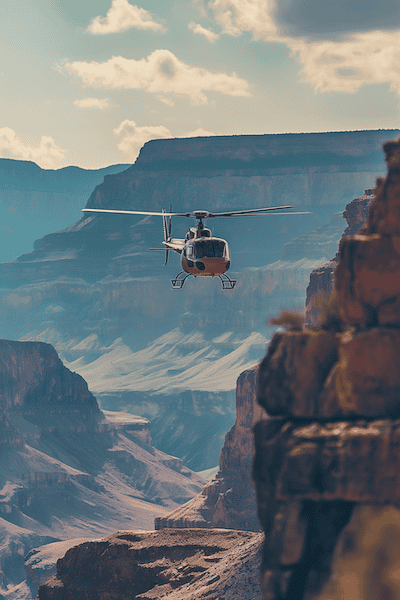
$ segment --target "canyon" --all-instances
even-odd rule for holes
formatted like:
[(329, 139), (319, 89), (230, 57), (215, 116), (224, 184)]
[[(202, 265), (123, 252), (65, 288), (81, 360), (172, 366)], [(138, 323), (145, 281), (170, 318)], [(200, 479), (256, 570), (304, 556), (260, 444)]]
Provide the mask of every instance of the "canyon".
[[(278, 490), (278, 501), (284, 493), (286, 503), (276, 503), (264, 482), (265, 473), (274, 471), (275, 464), (281, 464), (281, 455), (285, 447), (274, 439), (266, 446), (264, 430), (278, 431), (279, 419), (269, 417), (257, 402), (258, 397), (265, 397), (265, 365), (271, 370), (268, 357), (277, 352), (273, 341), (259, 370), (257, 366), (242, 372), (237, 381), (236, 394), (236, 422), (226, 436), (220, 457), (220, 466), (216, 477), (203, 488), (200, 494), (165, 516), (156, 518), (156, 537), (152, 538), (132, 532), (120, 532), (89, 545), (84, 541), (71, 550), (58, 564), (56, 574), (39, 589), (39, 598), (57, 600), (79, 597), (108, 597), (109, 593), (122, 597), (153, 598), (178, 599), (183, 595), (188, 598), (220, 598), (261, 600), (261, 591), (258, 586), (259, 553), (262, 540), (256, 532), (247, 542), (236, 538), (245, 530), (257, 532), (259, 527), (254, 489), (250, 476), (254, 450), (252, 430), (256, 422), (257, 457), (254, 467), (258, 497), (258, 513), (266, 535), (262, 563), (277, 555), (284, 566), (304, 552), (304, 531), (308, 519), (314, 520), (308, 527), (316, 527), (319, 523), (335, 523), (336, 527), (324, 531), (324, 540), (313, 537), (307, 544), (317, 543), (320, 567), (319, 578), (314, 577), (314, 587), (326, 576), (326, 564), (343, 522), (345, 525), (350, 508), (335, 506), (328, 512), (322, 507), (318, 516), (309, 515), (310, 507), (301, 508), (293, 500), (292, 479), (299, 470), (299, 464), (284, 466), (283, 478), (292, 478)], [(307, 571), (307, 565), (301, 562), (293, 571), (283, 570), (279, 580), (271, 578), (269, 570), (262, 580), (262, 597), (277, 600), (290, 588), (290, 597), (302, 598), (304, 584), (301, 573)], [(304, 387), (300, 373), (288, 369), (292, 359), (290, 355), (272, 376), (278, 385), (267, 392), (269, 413), (273, 415), (277, 412), (271, 402), (284, 382), (290, 386), (293, 379), (292, 394), (303, 397), (303, 403), (289, 408), (293, 416), (304, 410), (304, 399), (309, 399), (313, 390)], [(319, 374), (320, 368), (309, 361), (309, 351), (326, 370), (336, 360), (336, 345), (332, 346), (332, 332), (314, 333), (316, 341), (304, 355), (304, 343), (301, 361), (305, 367)], [(364, 197), (353, 200), (344, 211), (348, 224), (346, 234), (360, 229), (360, 207), (374, 199), (373, 190), (368, 190)], [(209, 560), (217, 564), (212, 568), (201, 562), (200, 557), (209, 553), (203, 542), (219, 546), (218, 539), (223, 530), (226, 539), (234, 540), (227, 555), (228, 568), (216, 549)], [(275, 515), (271, 532), (264, 526), (275, 510)], [(290, 320), (282, 316), (280, 321), (297, 325), (302, 317)], [(132, 560), (132, 544), (141, 548), (137, 558)], [(295, 340), (308, 334), (295, 331), (291, 335)], [(318, 440), (322, 433), (311, 431), (312, 440)], [(156, 555), (154, 550), (162, 543), (163, 553)], [(146, 570), (146, 578), (140, 577), (136, 570)], [(310, 439), (306, 426), (301, 439)], [(88, 582), (94, 579), (97, 583), (91, 589)], [(276, 334), (280, 341), (288, 334)], [(260, 447), (260, 430), (263, 430), (263, 441)], [(78, 579), (70, 576), (72, 572), (79, 573)], [(284, 380), (278, 375), (286, 369)], [(114, 570), (119, 576), (109, 576)], [(289, 581), (292, 576), (296, 586)], [(151, 547), (152, 554), (146, 557)]]
[[(108, 206), (118, 198), (122, 208), (144, 200), (146, 188), (149, 202), (159, 202), (158, 189), (173, 173), (166, 189), (198, 176), (205, 190), (217, 172), (219, 189), (242, 189), (234, 177), (241, 177), (260, 190), (273, 189), (274, 169), (286, 169), (282, 190), (303, 191), (298, 176), (341, 174), (331, 203), (321, 205), (309, 192), (310, 221), (290, 225), (278, 216), (266, 240), (265, 225), (232, 225), (231, 234), (236, 232), (240, 281), (232, 297), (206, 281), (199, 294), (197, 281), (189, 282), (179, 304), (165, 293), (164, 276), (147, 251), (156, 228), (149, 218), (134, 224), (87, 216), (63, 232), (38, 240), (33, 253), (0, 266), (5, 287), (1, 290), (3, 326), (16, 332), (21, 341), (6, 344), (36, 344), (35, 369), (43, 352), (54, 373), (39, 383), (29, 370), (22, 378), (14, 371), (10, 382), (4, 377), (2, 425), (4, 443), (12, 459), (19, 488), (5, 480), (2, 492), (4, 499), (4, 597), (24, 598), (55, 571), (55, 559), (66, 553), (49, 583), (40, 585), (40, 598), (78, 598), (80, 589), (99, 598), (99, 589), (86, 587), (86, 579), (101, 578), (100, 572), (85, 572), (82, 561), (89, 551), (95, 563), (105, 551), (108, 558), (99, 567), (118, 573), (121, 598), (130, 588), (131, 577), (137, 577), (127, 557), (138, 551), (144, 560), (138, 565), (151, 579), (136, 597), (170, 598), (193, 597), (259, 599), (258, 575), (261, 541), (256, 511), (266, 535), (262, 555), (262, 597), (278, 600), (297, 589), (298, 600), (306, 589), (312, 594), (328, 582), (333, 549), (341, 562), (337, 541), (351, 519), (353, 503), (376, 498), (350, 488), (347, 496), (340, 487), (333, 492), (331, 507), (319, 503), (325, 498), (304, 465), (331, 427), (307, 429), (302, 422), (315, 417), (324, 380), (346, 348), (340, 341), (340, 318), (320, 325), (317, 307), (330, 296), (320, 277), (308, 294), (307, 319), (318, 319), (311, 334), (295, 330), (276, 334), (260, 367), (260, 385), (256, 392), (257, 364), (276, 328), (265, 321), (282, 309), (302, 306), (310, 272), (334, 254), (345, 227), (341, 214), (346, 207), (347, 233), (355, 233), (375, 197), (371, 179), (380, 168), (374, 142), (391, 132), (354, 132), (292, 138), (282, 152), (281, 136), (248, 136), (249, 140), (224, 140), (211, 147), (209, 141), (145, 145), (137, 164), (122, 173), (105, 178), (87, 204)], [(348, 375), (334, 371), (320, 418), (343, 416), (334, 389)], [(229, 426), (220, 457), (218, 474), (208, 485), (187, 467), (213, 467)], [(59, 368), (68, 390), (71, 369), (76, 390), (68, 392), (69, 415), (60, 408)], [(344, 200), (341, 182), (362, 181), (365, 195), (348, 204), (359, 189)], [(257, 453), (254, 470), (257, 486), (257, 500), (250, 477), (253, 449), (252, 426), (261, 418), (256, 430)], [(21, 580), (22, 556), (26, 550), (43, 545), (28, 554), (26, 565), (30, 583)], [(194, 544), (193, 560), (182, 551), (174, 559), (174, 548)], [(312, 568), (314, 542), (322, 548), (317, 570)], [(335, 524), (324, 541), (318, 532), (321, 524)], [(347, 421), (340, 438), (359, 435)], [(149, 445), (152, 437), (155, 447), (178, 449), (173, 458)], [(100, 593), (107, 597), (114, 585), (105, 577)], [(337, 442), (335, 429), (323, 450), (326, 455)], [(71, 578), (71, 564), (78, 565), (84, 580)], [(301, 373), (311, 370), (321, 377), (308, 383)], [(150, 530), (155, 517), (156, 532), (143, 534), (135, 519)], [(242, 243), (245, 232), (253, 234), (254, 248)], [(380, 424), (361, 425), (370, 438)], [(153, 553), (160, 542), (172, 559)], [(63, 520), (72, 506), (78, 510), (68, 525)], [(308, 346), (301, 359), (296, 354), (297, 345)], [(233, 383), (238, 376), (235, 420)], [(51, 516), (45, 498), (60, 511)], [(31, 530), (33, 511), (38, 509), (39, 519)], [(21, 389), (30, 388), (25, 400), (19, 401)], [(185, 182), (191, 194), (199, 183)], [(303, 141), (304, 157), (299, 156), (299, 140)], [(332, 285), (332, 269), (324, 279)], [(41, 421), (33, 405), (40, 403)], [(6, 375), (12, 367), (4, 357)], [(91, 392), (99, 396), (101, 411)], [(286, 456), (286, 442), (294, 451)], [(397, 341), (388, 333), (393, 349)], [(151, 278), (145, 272), (154, 265)]]
[[(395, 130), (312, 134), (294, 134), (155, 140), (144, 145), (135, 164), (121, 172), (106, 176), (89, 197), (87, 207), (158, 210), (171, 204), (178, 211), (201, 207), (219, 209), (291, 204), (311, 214), (296, 217), (281, 215), (215, 221), (214, 232), (229, 241), (232, 257), (232, 271), (238, 282), (234, 291), (221, 291), (218, 281), (189, 279), (182, 291), (171, 290), (169, 281), (180, 269), (173, 256), (165, 268), (160, 253), (147, 251), (160, 240), (161, 227), (158, 219), (113, 215), (86, 215), (62, 231), (51, 233), (36, 241), (34, 251), (10, 262), (0, 264), (0, 326), (3, 338), (51, 342), (66, 365), (83, 375), (103, 409), (131, 411), (151, 420), (154, 444), (162, 450), (180, 457), (189, 468), (200, 470), (216, 466), (224, 438), (235, 419), (235, 382), (240, 373), (259, 361), (274, 330), (266, 321), (282, 308), (303, 307), (310, 272), (334, 254), (346, 224), (341, 215), (349, 200), (374, 184), (376, 176), (385, 172), (380, 145), (398, 134)], [(173, 235), (182, 236), (188, 223), (174, 219)]]

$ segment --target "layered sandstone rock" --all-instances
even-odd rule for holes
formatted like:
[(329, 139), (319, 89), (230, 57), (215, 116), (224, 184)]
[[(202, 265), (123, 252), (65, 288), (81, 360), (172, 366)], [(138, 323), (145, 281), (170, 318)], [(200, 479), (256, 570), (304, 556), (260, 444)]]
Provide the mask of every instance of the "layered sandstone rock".
[(180, 531), (167, 529), (154, 532), (120, 531), (106, 538), (81, 544), (70, 549), (57, 563), (57, 574), (39, 588), (38, 600), (92, 600), (127, 599), (179, 600), (183, 598), (189, 600), (227, 598), (239, 600), (261, 600), (257, 576), (261, 534), (240, 531), (220, 530), (205, 531), (197, 529)]
[[(328, 263), (319, 267), (311, 272), (308, 286), (306, 292), (306, 317), (309, 326), (315, 326), (319, 325), (324, 306), (328, 301), (334, 289), (334, 271), (338, 261), (338, 252)], [(347, 205), (343, 215), (348, 224), (344, 232), (342, 237), (358, 234), (360, 230), (365, 224), (367, 219), (369, 207), (375, 196), (375, 188), (366, 189), (364, 195), (354, 199)]]
[(275, 418), (258, 422), (256, 429), (256, 455), (253, 472), (256, 483), (259, 516), (265, 535), (261, 581), (263, 600), (365, 600), (375, 598), (400, 599), (397, 573), (400, 567), (400, 557), (394, 547), (400, 542), (398, 528), (400, 489), (400, 456), (398, 451), (400, 430), (400, 382), (398, 364), (400, 349), (399, 283), (400, 189), (400, 140), (384, 145), (388, 167), (386, 180), (378, 180), (376, 195), (370, 207), (367, 223), (359, 234), (342, 237), (334, 280), (338, 303), (335, 319), (320, 318), (320, 328), (276, 334), (260, 367), (258, 394), (260, 404)]
[(264, 410), (256, 403), (256, 387), (258, 367), (243, 372), (237, 380), (236, 395), (236, 420), (234, 425), (227, 434), (220, 456), (219, 470), (215, 478), (205, 486), (200, 494), (165, 517), (155, 518), (155, 529), (197, 527), (206, 528), (219, 527), (255, 531), (259, 531), (259, 526), (256, 511), (256, 504), (254, 488), (251, 478), (251, 469), (254, 453), (254, 445), (252, 433), (254, 424), (264, 415)]
[(58, 427), (85, 430), (94, 430), (102, 418), (102, 414), (95, 398), (88, 389), (87, 384), (81, 376), (72, 372), (64, 366), (53, 347), (49, 344), (38, 342), (21, 342), (6, 340), (0, 340), (0, 408), (11, 414), (18, 413), (41, 425), (55, 417), (58, 418)]

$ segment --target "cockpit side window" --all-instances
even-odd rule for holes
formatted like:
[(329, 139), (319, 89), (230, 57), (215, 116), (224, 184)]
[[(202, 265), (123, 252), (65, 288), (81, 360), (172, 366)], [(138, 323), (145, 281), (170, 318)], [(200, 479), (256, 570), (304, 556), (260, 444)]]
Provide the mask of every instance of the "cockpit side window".
[(187, 247), (187, 258), (191, 259), (192, 258), (194, 257), (193, 248), (193, 244), (188, 244)]

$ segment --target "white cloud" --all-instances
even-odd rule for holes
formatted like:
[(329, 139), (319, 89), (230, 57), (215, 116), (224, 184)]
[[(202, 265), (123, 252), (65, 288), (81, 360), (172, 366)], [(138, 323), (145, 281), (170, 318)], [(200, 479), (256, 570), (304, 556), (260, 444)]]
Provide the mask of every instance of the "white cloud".
[(197, 24), (193, 21), (191, 21), (188, 25), (189, 30), (193, 31), (194, 34), (198, 34), (204, 36), (209, 42), (214, 43), (220, 37), (218, 33), (217, 35), (213, 30), (209, 28), (205, 28), (199, 24)]
[(79, 76), (85, 84), (95, 87), (122, 89), (143, 89), (151, 93), (173, 94), (189, 96), (193, 104), (207, 104), (208, 100), (203, 91), (216, 91), (226, 95), (249, 97), (248, 82), (235, 74), (213, 73), (203, 68), (193, 67), (182, 62), (171, 51), (159, 49), (152, 52), (148, 57), (139, 60), (129, 59), (120, 56), (114, 57), (103, 63), (94, 62), (66, 62), (61, 68), (72, 74)]
[(113, 130), (115, 134), (122, 137), (118, 147), (121, 151), (129, 157), (132, 161), (136, 160), (142, 146), (150, 140), (164, 138), (182, 138), (219, 135), (213, 132), (208, 131), (201, 127), (193, 131), (186, 132), (182, 132), (177, 135), (173, 135), (168, 128), (161, 126), (139, 126), (132, 120), (124, 120), (117, 128)]
[(308, 43), (302, 40), (287, 39), (286, 43), (298, 56), (303, 66), (303, 72), (307, 81), (313, 84), (315, 88), (323, 91), (332, 91), (354, 93), (363, 85), (372, 84), (388, 83), (393, 91), (400, 95), (400, 32), (377, 31), (358, 33), (342, 41), (328, 41)]
[(222, 28), (223, 33), (234, 36), (239, 36), (243, 32), (250, 32), (257, 39), (273, 35), (276, 33), (277, 29), (272, 17), (272, 0), (209, 0), (206, 5), (216, 20)]
[(109, 98), (102, 99), (92, 98), (87, 98), (83, 99), (74, 101), (74, 105), (81, 108), (91, 108), (104, 109), (108, 107), (109, 105)]
[(164, 28), (161, 24), (154, 21), (150, 13), (144, 9), (137, 6), (129, 4), (128, 0), (113, 0), (106, 17), (97, 16), (93, 18), (87, 29), (88, 32), (94, 34), (106, 34), (120, 32), (133, 29), (149, 30), (155, 32), (164, 32)]
[(152, 139), (165, 138), (169, 138), (174, 137), (166, 127), (162, 126), (138, 126), (133, 120), (124, 120), (117, 128), (113, 130), (116, 135), (123, 136), (117, 147), (133, 161), (137, 158), (141, 147), (148, 141)]
[[(365, 31), (366, 27), (372, 27), (374, 22), (374, 7), (369, 11), (368, 16), (363, 18), (357, 14), (365, 9), (365, 3), (359, 1), (351, 3), (346, 0), (346, 6), (351, 13), (349, 18), (353, 31), (349, 32), (349, 26), (339, 13), (336, 24), (328, 23), (332, 33), (327, 33), (323, 39), (308, 38), (309, 19), (304, 20), (308, 25), (302, 29), (299, 20), (293, 25), (297, 36), (281, 34), (285, 27), (281, 27), (284, 18), (290, 19), (283, 9), (301, 11), (309, 0), (279, 0), (279, 5), (272, 0), (209, 0), (206, 5), (213, 17), (221, 26), (225, 34), (238, 36), (245, 32), (249, 33), (256, 39), (282, 43), (291, 49), (301, 64), (305, 80), (322, 92), (332, 91), (354, 93), (363, 85), (387, 83), (400, 96), (400, 28)], [(392, 9), (394, 15), (399, 12), (398, 0), (386, 0), (384, 11), (387, 19)], [(320, 18), (316, 16), (319, 20), (318, 37), (324, 28)], [(333, 13), (339, 10), (337, 5), (332, 5)], [(360, 31), (357, 31), (357, 21), (361, 22)], [(393, 22), (397, 24), (400, 20), (396, 17)], [(278, 5), (280, 12), (275, 9)]]
[(56, 144), (52, 137), (46, 136), (42, 136), (40, 142), (37, 146), (30, 146), (23, 143), (13, 129), (6, 127), (0, 129), (0, 156), (7, 159), (11, 156), (21, 159), (35, 161), (40, 167), (52, 167), (64, 158), (66, 151)]

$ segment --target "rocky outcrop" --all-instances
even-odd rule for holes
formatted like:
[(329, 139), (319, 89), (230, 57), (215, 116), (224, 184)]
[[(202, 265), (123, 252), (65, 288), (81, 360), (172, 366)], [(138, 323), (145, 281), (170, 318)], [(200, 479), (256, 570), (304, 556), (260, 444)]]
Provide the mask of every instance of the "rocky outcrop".
[(345, 236), (340, 243), (335, 278), (338, 306), (335, 319), (323, 319), (320, 327), (275, 334), (260, 368), (258, 387), (259, 402), (273, 418), (259, 422), (255, 429), (256, 451), (253, 473), (256, 484), (259, 519), (265, 534), (261, 581), (263, 600), (310, 600), (400, 598), (397, 574), (400, 563), (399, 555), (394, 549), (400, 541), (398, 530), (399, 476), (398, 440), (400, 421), (398, 359), (400, 347), (400, 317), (398, 307), (400, 280), (398, 276), (400, 227), (400, 140), (384, 145), (388, 167), (387, 177), (377, 182), (376, 194), (370, 206), (366, 225), (359, 234)]
[(219, 470), (215, 478), (204, 487), (201, 493), (187, 503), (165, 517), (157, 517), (155, 521), (155, 529), (199, 527), (207, 528), (218, 527), (254, 531), (259, 531), (259, 525), (257, 520), (255, 496), (253, 483), (251, 479), (251, 469), (254, 453), (254, 446), (252, 433), (254, 424), (263, 416), (264, 410), (256, 403), (256, 384), (258, 372), (258, 367), (243, 372), (237, 380), (236, 395), (236, 422), (225, 437), (225, 442), (220, 455)]
[(221, 530), (206, 531), (193, 529), (189, 530), (165, 530), (153, 532), (121, 531), (101, 540), (81, 544), (70, 549), (57, 563), (57, 574), (39, 587), (38, 600), (104, 600), (112, 598), (124, 599), (191, 600), (226, 598), (237, 600), (261, 600), (257, 576), (260, 534), (239, 531)]
[[(103, 418), (102, 422), (99, 425), (99, 431), (106, 432), (113, 432), (118, 431), (132, 435), (135, 439), (139, 440), (145, 444), (151, 447), (151, 425), (149, 420), (143, 417), (123, 412), (102, 410)], [(175, 464), (181, 468), (182, 464), (177, 458), (171, 457), (170, 465)]]
[(94, 430), (102, 418), (102, 414), (94, 397), (89, 391), (87, 384), (81, 376), (72, 372), (64, 366), (53, 347), (49, 344), (38, 342), (21, 342), (5, 340), (0, 340), (0, 409), (12, 416), (17, 414), (26, 418), (31, 422), (42, 426), (46, 424), (50, 429), (52, 420), (56, 419), (58, 428), (68, 428), (84, 431)]
[[(334, 270), (338, 262), (338, 253), (327, 263), (313, 270), (310, 275), (310, 280), (306, 292), (306, 317), (309, 326), (317, 326), (322, 317), (324, 306), (328, 303), (334, 289)], [(347, 205), (343, 215), (348, 224), (343, 233), (343, 237), (357, 234), (366, 223), (369, 207), (375, 196), (375, 188), (366, 189), (364, 195), (353, 200)]]

